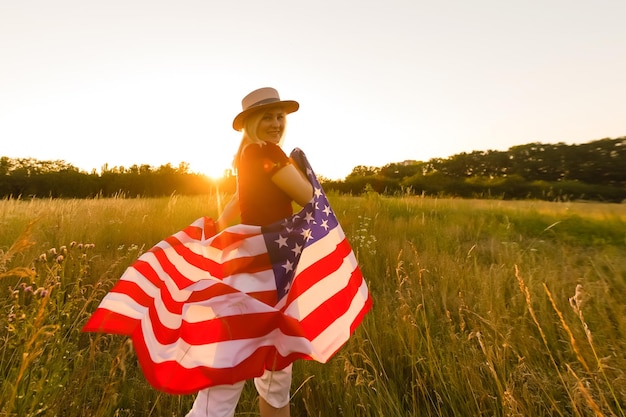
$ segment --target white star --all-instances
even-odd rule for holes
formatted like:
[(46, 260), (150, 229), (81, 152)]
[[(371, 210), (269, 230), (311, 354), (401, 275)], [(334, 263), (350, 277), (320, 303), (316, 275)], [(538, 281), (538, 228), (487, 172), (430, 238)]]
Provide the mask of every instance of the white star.
[(291, 250), (294, 254), (296, 256), (300, 255), (302, 251), (302, 246), (298, 244), (295, 244), (295, 247), (292, 249)]
[(303, 229), (302, 233), (301, 234), (306, 240), (307, 241), (311, 240), (313, 237), (311, 231), (311, 229)]
[(326, 230), (328, 230), (329, 226), (328, 224), (328, 220), (323, 220), (321, 226), (322, 227)]
[(283, 268), (285, 268), (285, 272), (287, 273), (293, 270), (293, 263), (291, 261), (287, 260), (285, 264), (284, 263)]
[(319, 198), (322, 194), (321, 188), (315, 188), (315, 192), (314, 192), (316, 197)]
[(331, 210), (329, 206), (327, 205), (325, 205), (325, 207), (323, 211), (327, 216), (331, 213)]
[(278, 243), (279, 247), (280, 248), (284, 246), (287, 246), (287, 238), (279, 235), (279, 238), (274, 242)]
[(315, 224), (314, 218), (312, 213), (311, 212), (307, 212), (305, 217), (304, 220), (308, 222), (306, 223), (310, 223), (313, 222)]

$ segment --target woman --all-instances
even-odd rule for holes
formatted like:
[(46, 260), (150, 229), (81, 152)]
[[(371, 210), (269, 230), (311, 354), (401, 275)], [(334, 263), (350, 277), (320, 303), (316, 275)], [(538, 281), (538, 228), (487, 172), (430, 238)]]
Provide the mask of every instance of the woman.
[[(284, 136), (287, 114), (297, 111), (300, 105), (295, 101), (282, 101), (274, 88), (262, 88), (249, 93), (242, 101), (242, 110), (233, 120), (233, 129), (244, 132), (233, 164), (237, 175), (237, 192), (217, 221), (218, 230), (222, 230), (239, 216), (243, 224), (260, 225), (268, 225), (293, 214), (292, 201), (304, 207), (313, 197), (312, 185), (305, 176), (289, 159), (281, 148)], [(286, 417), (290, 416), (289, 403), (292, 365), (278, 370), (266, 370), (263, 376), (253, 379), (259, 395), (261, 417)], [(229, 417), (234, 415), (235, 409), (245, 381), (241, 381), (233, 385), (222, 385), (208, 388), (200, 391), (187, 417)]]

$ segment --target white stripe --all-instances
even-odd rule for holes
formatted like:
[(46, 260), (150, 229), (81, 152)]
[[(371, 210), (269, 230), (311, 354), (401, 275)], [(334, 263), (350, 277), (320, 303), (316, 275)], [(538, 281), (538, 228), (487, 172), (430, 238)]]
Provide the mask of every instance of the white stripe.
[(324, 237), (320, 239), (311, 245), (305, 248), (299, 261), (296, 271), (296, 277), (298, 272), (305, 269), (322, 258), (335, 251), (337, 246), (344, 240), (345, 236), (341, 228), (337, 226)]
[[(194, 302), (190, 302), (185, 299), (181, 313), (172, 312), (167, 309), (160, 296), (154, 299), (154, 305), (155, 311), (159, 320), (164, 327), (174, 330), (180, 328), (183, 320), (190, 323), (195, 323), (209, 320), (216, 317), (226, 317), (234, 315), (273, 312), (279, 311), (277, 309), (262, 302), (242, 292), (237, 293), (230, 293), (222, 295), (214, 296), (207, 300), (202, 300)], [(200, 290), (197, 286), (190, 286), (186, 291), (189, 295)], [(206, 289), (206, 281), (200, 283)]]
[(358, 316), (363, 308), (368, 298), (368, 289), (364, 280), (353, 298), (349, 308), (344, 315), (338, 318), (315, 338), (312, 342), (314, 353), (312, 357), (320, 362), (324, 363), (350, 338), (350, 329), (354, 321)]
[(239, 240), (223, 249), (216, 248), (210, 245), (210, 241), (198, 242), (194, 241), (186, 245), (198, 254), (207, 258), (212, 259), (219, 263), (223, 263), (235, 259), (246, 256), (256, 256), (265, 253), (266, 251), (264, 238), (259, 228), (257, 235), (246, 237), (245, 239)]
[[(243, 293), (232, 293), (219, 296), (213, 297), (205, 301), (193, 302), (187, 302), (184, 306), (182, 312), (182, 319), (190, 323), (196, 323), (210, 320), (214, 318), (251, 314), (276, 312), (276, 309)], [(167, 311), (162, 314), (172, 314)], [(161, 317), (161, 313), (159, 310), (159, 317)]]
[[(221, 264), (244, 257), (253, 257), (267, 253), (263, 236), (261, 233), (261, 228), (257, 226), (242, 225), (241, 229), (247, 233), (259, 232), (259, 235), (249, 237), (241, 241), (236, 245), (229, 246), (223, 251), (210, 246), (205, 242), (201, 242), (193, 241), (185, 244), (192, 252)], [(276, 290), (275, 279), (272, 269), (255, 273), (252, 277), (250, 273), (244, 273), (236, 274), (222, 278), (222, 282), (240, 291), (251, 292), (267, 291)], [(212, 277), (212, 275), (205, 272), (203, 277), (197, 277), (194, 275), (188, 275), (179, 268), (180, 263), (187, 262), (181, 257), (176, 254), (176, 259), (169, 256), (170, 251), (166, 251), (168, 258), (184, 276), (198, 282), (207, 277)]]
[(182, 366), (189, 369), (200, 366), (208, 366), (219, 369), (235, 367), (248, 358), (259, 348), (265, 346), (274, 346), (283, 357), (293, 353), (301, 353), (307, 355), (320, 362), (324, 363), (350, 338), (350, 327), (363, 308), (367, 300), (368, 291), (365, 281), (363, 281), (348, 310), (321, 333), (312, 343), (302, 337), (285, 335), (279, 329), (275, 329), (266, 335), (256, 338), (218, 342), (194, 346), (181, 339), (171, 344), (163, 345), (157, 342), (152, 329), (152, 325), (148, 315), (142, 322), (142, 328), (144, 336), (152, 361), (156, 363), (161, 363), (174, 359)]
[[(210, 246), (207, 241), (204, 242), (179, 240), (193, 253), (215, 262), (221, 264), (244, 257), (254, 257), (263, 254), (267, 252), (263, 235), (252, 236), (240, 241), (236, 245), (232, 245), (222, 250)], [(197, 281), (212, 277), (210, 273), (188, 263), (183, 257), (179, 255), (171, 245), (165, 241), (163, 241), (156, 245), (163, 249), (163, 253), (167, 258), (181, 274), (190, 280)], [(246, 226), (247, 229), (252, 228), (260, 233), (260, 228), (256, 226)], [(223, 277), (224, 283), (228, 277)], [(153, 266), (153, 261), (149, 263)], [(144, 255), (152, 254), (149, 252)]]
[[(235, 225), (223, 231), (236, 234), (250, 235), (242, 240), (235, 240), (235, 242), (222, 250), (211, 246), (211, 242), (220, 235), (216, 235), (206, 240), (199, 240), (192, 238), (182, 231), (173, 235), (177, 240), (192, 252), (198, 255), (216, 262), (221, 263), (242, 257), (249, 256), (256, 256), (266, 252), (263, 235), (259, 226), (243, 225)], [(173, 247), (164, 239), (156, 244), (155, 246), (167, 251)]]
[(167, 345), (162, 345), (155, 339), (151, 323), (147, 315), (142, 322), (143, 335), (152, 361), (158, 363), (175, 360), (182, 366), (189, 369), (201, 366), (208, 366), (220, 369), (230, 368), (238, 365), (249, 357), (259, 348), (265, 346), (275, 346), (280, 354), (284, 356), (296, 352), (307, 354), (312, 350), (311, 344), (306, 338), (284, 335), (279, 329), (275, 329), (266, 335), (256, 338), (217, 342), (203, 345), (190, 345), (182, 339)]
[(269, 291), (276, 291), (276, 283), (274, 274), (272, 268), (264, 271), (260, 271), (253, 274), (247, 273), (235, 274), (223, 280), (224, 283), (236, 289), (247, 293)]
[(327, 300), (348, 286), (353, 272), (357, 267), (357, 263), (352, 251), (343, 260), (338, 269), (321, 279), (300, 295), (286, 308), (285, 313), (290, 316), (295, 318), (301, 320), (308, 316), (311, 312)]
[[(167, 258), (181, 275), (192, 281), (197, 281), (203, 279), (210, 279), (212, 274), (189, 263), (180, 255), (176, 251), (173, 247), (167, 244), (167, 248), (165, 245), (161, 246), (163, 250), (162, 254)], [(160, 274), (163, 270), (157, 260), (153, 253), (149, 252), (145, 255), (151, 255), (150, 261), (148, 261), (156, 270), (158, 264), (159, 272), (159, 276), (164, 276)], [(172, 282), (172, 286), (174, 281), (167, 280), (164, 282)]]
[(134, 319), (142, 319), (145, 315), (147, 311), (147, 308), (141, 305), (129, 296), (125, 294), (113, 292), (109, 292), (100, 303), (99, 308), (106, 309), (127, 317)]
[(120, 278), (120, 280), (128, 281), (137, 284), (141, 289), (144, 292), (152, 298), (156, 297), (159, 293), (159, 289), (148, 279), (136, 269), (132, 266), (128, 267)]
[[(192, 266), (196, 273), (204, 275), (204, 279), (200, 280), (184, 289), (179, 289), (171, 279), (164, 279), (167, 275), (153, 253), (149, 252), (142, 256), (142, 261), (147, 262), (154, 270), (163, 283), (173, 300), (180, 303), (186, 303), (192, 293), (204, 290), (214, 285), (220, 281), (206, 272)], [(170, 312), (163, 303), (160, 290), (134, 268), (130, 267), (126, 270), (121, 279), (136, 283), (140, 288), (154, 299), (155, 310), (162, 324), (169, 329), (175, 329), (181, 327), (182, 319), (180, 314)], [(269, 270), (256, 274), (239, 274), (231, 278), (237, 285), (232, 288), (242, 287), (250, 291), (275, 290), (275, 282), (273, 272)], [(237, 293), (224, 296), (234, 304), (239, 305), (243, 302), (256, 306), (267, 306), (267, 305), (245, 294), (240, 294), (241, 297), (236, 297)], [(217, 303), (220, 316), (230, 315), (219, 296), (211, 299), (211, 303)], [(170, 248), (165, 255), (170, 255), (174, 251)], [(201, 321), (200, 318), (192, 321)], [(178, 258), (182, 259), (178, 255), (174, 254)]]
[[(344, 240), (345, 236), (340, 227), (336, 227), (326, 236), (305, 249), (296, 267), (296, 270), (294, 276), (294, 281), (296, 281), (299, 275), (306, 269), (310, 267), (321, 259), (332, 254), (336, 250), (338, 245)], [(283, 297), (276, 305), (276, 309), (283, 309), (289, 297)]]

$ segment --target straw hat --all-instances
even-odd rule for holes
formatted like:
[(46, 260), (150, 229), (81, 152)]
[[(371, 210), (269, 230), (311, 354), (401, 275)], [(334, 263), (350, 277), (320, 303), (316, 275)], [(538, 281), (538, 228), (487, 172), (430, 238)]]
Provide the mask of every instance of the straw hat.
[(264, 87), (253, 91), (243, 98), (242, 103), (242, 111), (233, 119), (233, 128), (237, 131), (241, 131), (243, 127), (243, 122), (248, 115), (262, 109), (279, 105), (287, 114), (292, 113), (297, 111), (299, 107), (299, 103), (291, 100), (281, 100), (276, 89), (268, 87)]

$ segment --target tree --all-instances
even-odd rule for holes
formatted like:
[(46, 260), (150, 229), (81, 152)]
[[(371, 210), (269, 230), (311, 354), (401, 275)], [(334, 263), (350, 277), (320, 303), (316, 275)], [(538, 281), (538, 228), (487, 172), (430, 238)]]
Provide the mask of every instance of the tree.
[(379, 171), (380, 169), (375, 167), (360, 165), (355, 167), (354, 167), (352, 171), (346, 178), (346, 180), (357, 177), (364, 177), (376, 175)]

